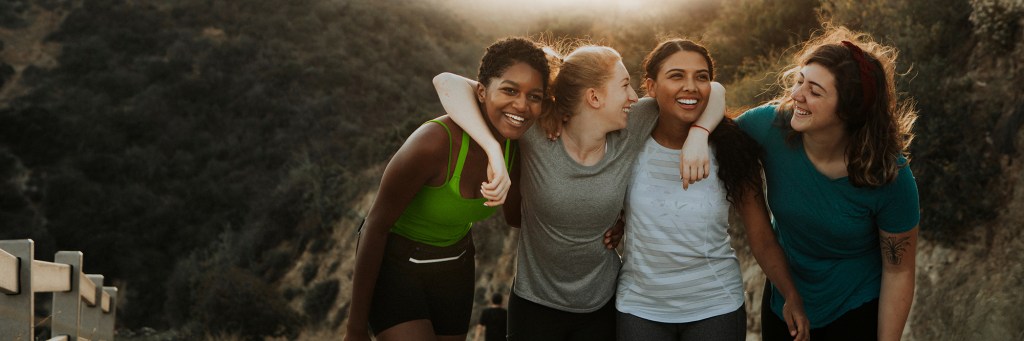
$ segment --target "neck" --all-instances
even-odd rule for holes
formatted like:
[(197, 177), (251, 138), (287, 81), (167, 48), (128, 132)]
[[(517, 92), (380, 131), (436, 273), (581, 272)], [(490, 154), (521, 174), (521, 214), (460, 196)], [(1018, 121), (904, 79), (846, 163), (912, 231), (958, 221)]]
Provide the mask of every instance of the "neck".
[(671, 149), (681, 149), (688, 135), (690, 126), (692, 122), (684, 122), (676, 118), (664, 115), (659, 115), (658, 123), (650, 135), (662, 146)]
[(574, 117), (565, 125), (562, 137), (564, 141), (563, 144), (567, 152), (578, 162), (585, 165), (589, 165), (596, 164), (604, 155), (606, 143), (606, 134), (610, 132), (607, 128), (602, 128), (600, 122), (596, 118), (586, 114), (580, 113)]
[(846, 149), (848, 145), (848, 137), (844, 130), (840, 127), (831, 131), (818, 132), (812, 133), (804, 133), (802, 137), (803, 145), (806, 152), (812, 160), (829, 161), (841, 161), (845, 162), (846, 156)]

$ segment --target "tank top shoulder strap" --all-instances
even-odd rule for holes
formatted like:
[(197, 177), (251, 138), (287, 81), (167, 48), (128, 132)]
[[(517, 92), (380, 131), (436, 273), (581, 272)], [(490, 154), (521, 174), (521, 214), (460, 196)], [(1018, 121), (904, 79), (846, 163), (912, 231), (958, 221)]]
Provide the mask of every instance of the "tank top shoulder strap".
[(504, 157), (506, 164), (507, 170), (511, 170), (516, 154), (517, 154), (514, 149), (517, 149), (519, 143), (513, 143), (513, 141), (509, 139), (506, 139), (505, 144)]
[[(451, 179), (451, 174), (450, 169), (452, 149), (453, 145), (452, 140), (452, 135), (450, 130), (445, 123), (437, 119), (426, 121), (424, 124), (430, 123), (434, 123), (438, 124), (443, 127), (448, 135), (449, 139), (448, 138), (449, 146), (448, 161), (446, 162), (445, 181), (441, 186), (448, 184)], [(458, 167), (457, 165), (456, 175), (458, 172), (458, 170), (461, 166), (461, 159)], [(465, 145), (465, 142), (462, 144)]]
[(462, 132), (462, 141), (459, 152), (457, 158), (455, 170), (452, 174), (452, 181), (449, 182), (450, 187), (452, 187), (455, 191), (455, 193), (460, 193), (459, 185), (462, 171), (466, 157), (467, 157), (470, 140), (469, 136), (466, 132)]

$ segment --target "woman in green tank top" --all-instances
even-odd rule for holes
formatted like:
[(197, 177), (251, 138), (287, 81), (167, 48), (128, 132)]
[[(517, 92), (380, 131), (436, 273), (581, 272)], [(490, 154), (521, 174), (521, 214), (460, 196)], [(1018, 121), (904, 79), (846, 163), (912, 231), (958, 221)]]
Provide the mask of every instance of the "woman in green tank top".
[[(345, 340), (368, 340), (370, 331), (380, 340), (408, 340), (417, 339), (464, 340), (468, 331), (472, 302), (474, 274), (474, 250), (469, 230), (472, 223), (489, 217), (501, 203), (495, 194), (507, 190), (499, 184), (482, 191), (478, 189), (488, 173), (488, 160), (483, 148), (469, 139), (465, 132), (446, 115), (430, 121), (414, 131), (389, 162), (383, 174), (378, 194), (361, 228), (352, 285), (352, 298)], [(491, 133), (505, 140), (504, 146), (484, 146), (504, 149), (504, 160), (490, 160), (508, 167), (514, 162), (514, 145), (508, 141), (519, 138), (541, 113), (541, 102), (548, 83), (550, 68), (542, 46), (526, 38), (507, 38), (490, 45), (482, 59), (478, 77), (480, 84), (474, 91), (481, 111), (485, 113)]]

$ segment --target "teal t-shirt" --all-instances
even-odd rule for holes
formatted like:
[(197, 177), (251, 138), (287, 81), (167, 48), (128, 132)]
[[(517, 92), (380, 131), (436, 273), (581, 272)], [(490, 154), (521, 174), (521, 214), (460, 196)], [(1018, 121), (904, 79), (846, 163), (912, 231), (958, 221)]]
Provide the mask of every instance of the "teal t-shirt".
[[(765, 151), (764, 163), (767, 187), (767, 199), (772, 215), (773, 229), (786, 255), (796, 287), (803, 299), (805, 309), (813, 329), (826, 326), (845, 313), (879, 297), (882, 271), (882, 262), (879, 244), (879, 229), (892, 233), (906, 232), (917, 226), (920, 218), (917, 186), (909, 166), (901, 168), (895, 181), (877, 188), (854, 187), (847, 178), (830, 179), (818, 171), (809, 160), (801, 144), (793, 146), (786, 143), (783, 130), (776, 123), (776, 106), (767, 105), (749, 110), (736, 120), (741, 128), (761, 144)], [(771, 309), (781, 318), (784, 300), (778, 290), (772, 287)], [(907, 161), (901, 157), (901, 164)]]

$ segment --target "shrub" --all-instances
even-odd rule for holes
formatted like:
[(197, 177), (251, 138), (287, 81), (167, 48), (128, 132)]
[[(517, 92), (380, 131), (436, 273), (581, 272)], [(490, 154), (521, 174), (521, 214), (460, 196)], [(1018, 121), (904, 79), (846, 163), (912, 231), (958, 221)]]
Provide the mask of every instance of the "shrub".
[(338, 279), (333, 279), (318, 284), (308, 291), (303, 303), (303, 309), (309, 321), (317, 325), (325, 319), (331, 307), (333, 307), (340, 288)]

